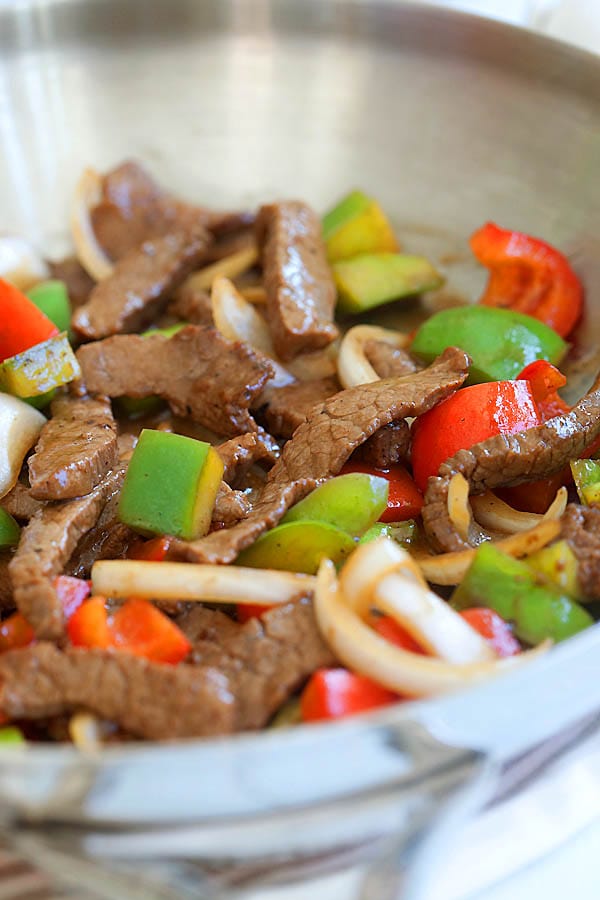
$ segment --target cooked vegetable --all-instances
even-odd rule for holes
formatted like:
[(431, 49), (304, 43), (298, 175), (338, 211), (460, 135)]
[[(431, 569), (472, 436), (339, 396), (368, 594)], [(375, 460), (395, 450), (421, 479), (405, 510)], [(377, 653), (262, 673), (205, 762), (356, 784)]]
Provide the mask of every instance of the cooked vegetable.
[(255, 543), (238, 556), (237, 563), (241, 566), (256, 568), (278, 569), (314, 575), (318, 569), (320, 561), (326, 557), (338, 563), (347, 557), (355, 547), (354, 540), (347, 532), (325, 522), (304, 520), (291, 522), (277, 526), (259, 537)]
[(510, 534), (528, 531), (546, 518), (559, 518), (565, 510), (568, 498), (567, 488), (561, 487), (557, 492), (552, 502), (543, 514), (524, 512), (514, 509), (498, 497), (492, 492), (486, 492), (486, 494), (473, 496), (469, 498), (476, 519), (479, 524), (486, 528)]
[(73, 614), (89, 596), (91, 592), (90, 583), (85, 580), (71, 576), (65, 575), (60, 575), (55, 578), (54, 583), (54, 588), (61, 602), (66, 618), (70, 618)]
[(13, 285), (0, 278), (0, 362), (23, 352), (57, 334), (58, 330), (55, 324), (25, 295)]
[(14, 397), (7, 394), (0, 393), (0, 497), (5, 496), (17, 482), (22, 464), (26, 454), (36, 441), (43, 425), (46, 420), (42, 414), (26, 403)]
[(38, 397), (56, 388), (78, 379), (81, 375), (80, 367), (65, 333), (61, 333), (5, 360), (0, 367), (0, 388), (21, 398)]
[(424, 492), (429, 476), (437, 475), (440, 465), (461, 449), (467, 449), (488, 438), (498, 434), (513, 434), (540, 424), (539, 414), (528, 382), (515, 380), (477, 384), (460, 390), (417, 419), (413, 425), (412, 454), (414, 479), (419, 488)]
[(390, 223), (378, 202), (359, 191), (353, 191), (344, 198), (323, 217), (323, 235), (327, 250), (328, 259), (332, 262), (365, 253), (394, 252), (398, 250), (398, 243)]
[(302, 721), (308, 723), (340, 718), (365, 712), (396, 702), (399, 698), (397, 694), (382, 687), (368, 677), (356, 674), (342, 668), (318, 670), (312, 675), (301, 696), (300, 707)]
[(478, 548), (472, 564), (461, 583), (452, 596), (451, 601), (456, 610), (474, 606), (484, 606), (494, 610), (505, 620), (513, 623), (515, 636), (529, 644), (536, 645), (546, 639), (561, 641), (590, 626), (593, 622), (591, 616), (580, 606), (560, 591), (557, 586), (539, 579), (526, 562), (514, 559), (504, 554), (491, 543), (485, 543)]
[(494, 611), (484, 607), (474, 607), (463, 610), (460, 614), (468, 624), (490, 643), (497, 655), (502, 658), (512, 656), (522, 651), (518, 642), (514, 637), (509, 624)]
[(339, 296), (338, 309), (343, 313), (359, 313), (391, 301), (437, 288), (443, 283), (442, 277), (425, 257), (382, 252), (364, 254), (333, 263), (332, 268)]
[(240, 250), (190, 275), (180, 290), (210, 290), (217, 276), (233, 279), (252, 268), (258, 261), (258, 250), (254, 247)]
[(566, 384), (567, 379), (558, 369), (546, 360), (538, 360), (528, 365), (519, 375), (517, 379), (529, 381), (530, 386), (541, 417), (544, 422), (553, 417), (568, 412), (571, 408), (560, 396), (557, 391)]
[(467, 352), (472, 359), (468, 383), (473, 384), (485, 381), (503, 381), (515, 379), (528, 364), (542, 358), (558, 366), (569, 346), (553, 330), (536, 319), (511, 310), (489, 308), (482, 306), (447, 308), (435, 314), (420, 326), (411, 346), (411, 351), (429, 363), (447, 346), (457, 346)]
[(581, 502), (587, 505), (596, 504), (600, 503), (600, 461), (589, 459), (573, 460), (570, 465), (574, 480)]
[(377, 522), (360, 538), (359, 544), (371, 542), (379, 537), (387, 537), (401, 544), (409, 544), (415, 540), (418, 535), (416, 522), (411, 518), (405, 521), (396, 523)]
[(65, 283), (58, 280), (49, 280), (38, 283), (28, 291), (28, 297), (36, 306), (56, 327), (61, 332), (69, 332), (72, 310)]
[(572, 599), (581, 599), (582, 592), (578, 580), (577, 570), (578, 566), (577, 558), (566, 540), (560, 540), (526, 557), (524, 561), (533, 571), (549, 581), (555, 584)]
[(409, 520), (419, 515), (423, 502), (422, 494), (405, 468), (397, 463), (385, 469), (380, 469), (357, 461), (351, 460), (343, 466), (341, 473), (362, 472), (388, 481), (389, 486), (387, 506), (380, 516), (380, 521), (387, 523), (395, 523)]
[(0, 652), (16, 649), (27, 646), (34, 641), (34, 631), (21, 613), (15, 612), (0, 622)]
[(472, 235), (470, 241), (473, 252), (478, 260), (491, 271), (488, 284), (480, 302), (490, 307), (505, 307), (525, 313), (540, 320), (564, 337), (568, 336), (579, 319), (583, 308), (583, 290), (581, 284), (564, 255), (544, 241), (519, 232), (500, 228), (492, 223), (488, 223)]
[(383, 477), (362, 473), (350, 473), (333, 478), (318, 487), (305, 498), (291, 508), (282, 519), (282, 523), (302, 521), (313, 521), (324, 522), (337, 527), (356, 537), (362, 535), (382, 514), (386, 510), (388, 503), (388, 483)]
[(0, 550), (17, 545), (20, 537), (20, 527), (14, 518), (8, 513), (0, 507)]
[(379, 376), (365, 355), (364, 346), (368, 341), (381, 341), (399, 348), (405, 348), (410, 342), (409, 336), (400, 332), (369, 325), (357, 325), (347, 331), (341, 341), (337, 362), (338, 377), (342, 386), (346, 388), (379, 380)]
[(223, 462), (214, 448), (208, 443), (172, 433), (143, 429), (130, 461), (120, 498), (119, 515), (122, 522), (137, 530), (177, 536), (191, 540), (208, 532), (217, 492), (223, 473)]
[(128, 560), (106, 560), (96, 562), (92, 569), (92, 583), (94, 592), (109, 597), (139, 596), (160, 599), (177, 599), (189, 601), (205, 601), (229, 604), (233, 603), (275, 605), (286, 603), (300, 595), (311, 594), (315, 578), (287, 571), (261, 570), (231, 566)]
[(419, 643), (415, 641), (411, 634), (391, 616), (375, 613), (372, 617), (370, 622), (371, 626), (375, 632), (389, 642), (402, 649), (407, 650), (422, 655), (427, 655), (427, 653)]
[(12, 284), (20, 291), (25, 291), (39, 281), (48, 277), (48, 267), (40, 255), (29, 243), (19, 236), (3, 234), (0, 238), (0, 279), (4, 279)]
[(71, 231), (79, 262), (92, 278), (98, 282), (112, 274), (113, 264), (108, 255), (100, 245), (96, 237), (91, 220), (91, 210), (102, 200), (102, 178), (95, 170), (88, 168), (82, 174), (76, 185), (71, 212)]
[(0, 745), (6, 746), (9, 745), (18, 745), (26, 743), (25, 738), (21, 730), (15, 726), (7, 726), (0, 728)]

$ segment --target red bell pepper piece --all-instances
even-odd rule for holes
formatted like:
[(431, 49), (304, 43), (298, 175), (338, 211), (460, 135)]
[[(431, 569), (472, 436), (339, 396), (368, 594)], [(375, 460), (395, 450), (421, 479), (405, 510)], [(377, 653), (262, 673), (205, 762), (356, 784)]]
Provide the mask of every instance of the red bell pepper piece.
[(461, 449), (468, 449), (475, 444), (498, 434), (512, 434), (540, 424), (540, 418), (529, 383), (525, 381), (503, 381), (482, 383), (461, 389), (415, 420), (412, 430), (412, 458), (415, 483), (424, 492), (429, 476), (437, 475), (440, 465)]
[(271, 609), (271, 606), (258, 604), (244, 604), (238, 603), (236, 607), (236, 615), (237, 619), (240, 623), (244, 623), (253, 618), (260, 618), (261, 615)]
[(420, 514), (423, 503), (423, 496), (407, 470), (402, 465), (394, 465), (384, 469), (371, 466), (350, 460), (343, 467), (340, 474), (345, 474), (353, 472), (360, 472), (384, 478), (389, 482), (388, 504), (379, 521), (386, 523), (404, 521), (415, 518)]
[(509, 308), (536, 318), (552, 328), (563, 337), (568, 336), (579, 319), (583, 308), (583, 291), (582, 286), (565, 256), (546, 242), (519, 232), (503, 229), (492, 223), (487, 223), (471, 236), (470, 242), (473, 253), (479, 261), (491, 271), (486, 289), (480, 301), (484, 305)]
[(30, 300), (15, 287), (7, 281), (0, 279), (0, 362), (26, 350), (37, 344), (41, 343), (58, 334), (58, 329), (50, 319)]
[(370, 623), (372, 628), (382, 637), (399, 648), (422, 655), (427, 655), (427, 653), (414, 639), (409, 633), (390, 616), (373, 616)]
[(17, 612), (11, 615), (0, 623), (0, 652), (16, 649), (30, 645), (34, 640), (34, 631), (22, 614)]
[(76, 577), (62, 575), (55, 578), (54, 583), (55, 590), (62, 604), (66, 619), (69, 619), (73, 614), (89, 596), (91, 592), (91, 586), (90, 582)]
[(368, 678), (341, 668), (317, 670), (311, 677), (300, 698), (301, 717), (304, 722), (313, 722), (340, 718), (371, 710), (397, 702), (400, 698), (395, 694)]
[(67, 633), (72, 645), (79, 647), (107, 649), (113, 645), (112, 635), (110, 630), (105, 598), (101, 596), (94, 596), (83, 603), (71, 616), (67, 622)]
[(130, 559), (149, 561), (165, 561), (173, 538), (168, 536), (163, 536), (147, 540), (140, 540), (135, 542), (129, 549), (127, 555)]
[(507, 657), (515, 655), (521, 652), (520, 644), (514, 636), (508, 623), (496, 612), (488, 608), (476, 607), (460, 611), (461, 616), (467, 621), (469, 625), (488, 641), (500, 657)]
[(563, 486), (567, 486), (573, 481), (570, 466), (566, 466), (563, 470), (545, 479), (525, 483), (511, 487), (499, 488), (494, 491), (502, 500), (518, 510), (540, 514), (544, 514), (554, 499), (558, 490)]
[(557, 394), (558, 389), (566, 384), (567, 380), (560, 370), (545, 360), (537, 360), (524, 368), (521, 373), (517, 376), (519, 380), (524, 380), (529, 382), (542, 422), (559, 415), (569, 412), (570, 406)]
[(148, 601), (140, 598), (132, 598), (125, 602), (110, 619), (109, 624), (115, 647), (156, 662), (176, 664), (183, 660), (190, 652), (192, 645), (176, 624)]

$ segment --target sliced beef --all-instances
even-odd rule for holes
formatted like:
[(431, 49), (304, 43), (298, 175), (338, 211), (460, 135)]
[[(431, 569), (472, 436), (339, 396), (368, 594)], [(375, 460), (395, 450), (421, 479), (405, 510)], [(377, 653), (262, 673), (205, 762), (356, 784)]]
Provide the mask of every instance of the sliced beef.
[(104, 397), (75, 397), (66, 395), (55, 399), (51, 405), (51, 417), (43, 427), (34, 452), (28, 462), (31, 496), (39, 500), (63, 500), (85, 495), (93, 489), (116, 464), (118, 454), (117, 441), (117, 431), (109, 400)]
[(600, 377), (589, 391), (567, 414), (555, 417), (544, 424), (513, 435), (498, 435), (476, 445), (469, 450), (461, 450), (440, 467), (438, 476), (429, 478), (422, 514), (425, 529), (434, 546), (445, 551), (461, 550), (469, 546), (460, 536), (451, 521), (448, 512), (448, 492), (451, 479), (457, 473), (463, 474), (469, 484), (471, 493), (478, 494), (494, 488), (514, 485), (545, 478), (561, 470), (570, 460), (579, 458), (600, 433)]
[(262, 206), (257, 219), (257, 238), (261, 252), (265, 286), (267, 297), (267, 314), (277, 355), (283, 360), (289, 360), (304, 351), (315, 350), (327, 345), (337, 337), (338, 332), (333, 320), (336, 292), (323, 241), (321, 222), (312, 209), (302, 202), (289, 201)]
[(224, 464), (223, 481), (233, 486), (247, 471), (254, 463), (261, 462), (270, 468), (274, 465), (279, 455), (279, 448), (265, 432), (250, 432), (231, 439), (217, 446), (216, 449)]
[(380, 378), (385, 379), (393, 377), (401, 377), (419, 371), (422, 367), (411, 355), (408, 351), (391, 345), (383, 341), (371, 340), (364, 344), (364, 354), (377, 373)]
[(1, 499), (0, 505), (5, 511), (20, 521), (27, 521), (44, 505), (39, 501), (33, 498), (28, 487), (21, 482), (17, 482), (10, 492)]
[(64, 626), (62, 606), (52, 583), (54, 577), (61, 573), (80, 539), (96, 522), (107, 500), (112, 496), (124, 477), (125, 467), (121, 466), (112, 472), (96, 487), (84, 497), (44, 506), (37, 511), (23, 530), (17, 550), (9, 565), (16, 606), (34, 628), (37, 638), (57, 639), (61, 637)]
[(383, 380), (345, 390), (315, 407), (284, 448), (280, 459), (270, 471), (266, 485), (258, 502), (248, 517), (232, 529), (216, 532), (192, 543), (179, 542), (174, 548), (174, 554), (191, 561), (218, 563), (230, 563), (241, 550), (253, 543), (263, 532), (277, 524), (288, 508), (310, 492), (318, 481), (336, 475), (354, 450), (381, 428), (393, 421), (425, 412), (461, 386), (468, 374), (469, 358), (457, 348), (448, 348), (431, 366), (419, 373), (399, 379)]
[(14, 601), (12, 584), (9, 571), (10, 554), (0, 552), (0, 611), (9, 610), (13, 609), (15, 605)]
[(403, 419), (399, 421), (391, 423), (378, 431), (359, 448), (356, 455), (363, 463), (380, 468), (387, 468), (392, 465), (404, 462), (408, 459), (411, 439), (408, 423)]
[(562, 537), (567, 540), (578, 561), (578, 581), (587, 599), (600, 600), (600, 507), (586, 507), (575, 504), (569, 504), (562, 519)]
[[(253, 221), (251, 224), (236, 228), (231, 228), (229, 232), (221, 232), (223, 236), (214, 241), (208, 249), (205, 260), (205, 264), (209, 264), (220, 260), (242, 251), (248, 250), (256, 247), (256, 239)], [(231, 225), (235, 224), (232, 219)], [(213, 228), (213, 233), (217, 233)]]
[(316, 404), (321, 403), (339, 391), (340, 387), (337, 378), (332, 376), (312, 381), (299, 382), (283, 387), (267, 387), (260, 399), (261, 404), (265, 403), (260, 410), (260, 414), (269, 432), (279, 437), (287, 439), (291, 437), (298, 426), (305, 421), (309, 412)]
[(72, 308), (76, 309), (87, 302), (90, 294), (96, 283), (81, 265), (76, 257), (68, 257), (62, 260), (48, 262), (52, 278), (65, 282), (68, 295)]
[(132, 735), (155, 740), (231, 733), (235, 727), (235, 706), (227, 678), (213, 669), (184, 665), (159, 665), (126, 653), (72, 648), (64, 651), (51, 644), (43, 642), (30, 647), (2, 654), (0, 658), (0, 702), (5, 713), (13, 719), (34, 719), (58, 715), (83, 708), (118, 724)]
[[(82, 536), (65, 567), (65, 573), (82, 578), (89, 578), (93, 564), (98, 560), (107, 559), (119, 559), (125, 557), (130, 546), (138, 537), (137, 533), (119, 520), (118, 511), (122, 482), (123, 478), (114, 479), (111, 491), (107, 495), (103, 509), (96, 523)], [(125, 460), (128, 456), (122, 454), (121, 461)]]
[(233, 489), (224, 481), (222, 481), (216, 496), (212, 517), (212, 526), (217, 529), (231, 527), (244, 518), (250, 512), (250, 502), (244, 493)]
[(137, 335), (117, 336), (80, 347), (77, 354), (88, 390), (113, 397), (126, 396), (137, 398), (156, 394), (166, 400), (177, 415), (188, 416), (218, 434), (229, 435), (256, 430), (257, 426), (248, 410), (273, 372), (270, 364), (245, 344), (228, 342), (215, 330), (199, 326), (188, 326), (169, 338), (159, 335), (143, 338)]
[(163, 310), (172, 294), (202, 258), (210, 239), (206, 231), (191, 232), (177, 232), (147, 241), (131, 251), (116, 264), (113, 273), (103, 280), (93, 289), (87, 303), (77, 309), (73, 316), (72, 325), (79, 335), (88, 339), (100, 339), (114, 334), (137, 331), (152, 323), (153, 319)]
[(214, 326), (211, 297), (207, 291), (190, 288), (184, 285), (166, 308), (168, 313), (185, 322), (192, 324), (210, 326)]

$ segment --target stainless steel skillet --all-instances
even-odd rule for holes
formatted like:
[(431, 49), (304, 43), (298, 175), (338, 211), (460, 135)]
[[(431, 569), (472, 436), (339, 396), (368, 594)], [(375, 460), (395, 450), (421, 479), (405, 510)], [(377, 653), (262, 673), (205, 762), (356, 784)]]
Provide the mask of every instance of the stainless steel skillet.
[[(23, 0), (0, 11), (0, 228), (20, 231), (51, 252), (63, 248), (70, 190), (85, 163), (104, 168), (125, 156), (139, 157), (173, 190), (216, 205), (250, 204), (274, 195), (298, 195), (322, 209), (353, 185), (365, 187), (390, 209), (407, 246), (445, 259), (450, 290), (476, 294), (479, 276), (464, 254), (468, 233), (488, 218), (543, 236), (568, 250), (588, 289), (588, 313), (577, 338), (578, 390), (585, 386), (600, 358), (600, 60), (523, 31), (459, 14), (410, 4), (303, 0), (172, 0), (168, 4), (150, 0)], [(252, 879), (290, 858), (341, 861), (340, 851), (360, 845), (365, 853), (381, 852), (392, 835), (414, 836), (466, 782), (491, 787), (499, 764), (600, 708), (599, 636), (592, 631), (561, 647), (528, 669), (468, 693), (330, 727), (169, 746), (132, 746), (85, 758), (67, 748), (52, 747), (1, 756), (0, 793), (6, 817), (68, 823), (68, 831), (19, 834), (37, 852), (76, 853), (115, 857), (117, 844), (127, 859), (147, 855), (179, 860), (168, 872), (183, 896), (202, 896), (196, 860), (212, 860)], [(154, 844), (145, 831), (168, 828)]]

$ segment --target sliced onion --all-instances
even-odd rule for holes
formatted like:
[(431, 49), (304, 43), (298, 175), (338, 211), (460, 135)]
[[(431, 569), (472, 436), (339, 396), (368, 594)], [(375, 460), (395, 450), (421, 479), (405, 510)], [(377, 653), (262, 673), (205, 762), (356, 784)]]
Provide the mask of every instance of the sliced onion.
[(275, 371), (275, 377), (269, 382), (270, 386), (281, 387), (293, 383), (296, 379), (276, 359), (270, 332), (266, 323), (250, 302), (245, 299), (230, 280), (221, 275), (214, 279), (211, 293), (212, 311), (215, 326), (227, 340), (244, 342), (268, 357)]
[(326, 348), (309, 353), (301, 354), (285, 364), (287, 368), (299, 381), (311, 381), (330, 377), (337, 374), (337, 361), (339, 350), (339, 341), (334, 341)]
[(410, 342), (408, 335), (401, 332), (394, 331), (371, 325), (359, 325), (350, 329), (343, 337), (340, 347), (337, 366), (340, 383), (346, 388), (379, 380), (377, 373), (366, 357), (363, 346), (369, 341), (379, 341), (387, 343), (399, 348), (407, 347)]
[(301, 595), (305, 596), (313, 592), (315, 581), (314, 576), (275, 570), (265, 570), (232, 566), (171, 562), (152, 562), (132, 560), (106, 560), (96, 562), (92, 568), (92, 583), (94, 592), (107, 597), (126, 597), (132, 595), (163, 600), (207, 601), (225, 603), (238, 603), (270, 605), (284, 604)]
[(266, 292), (263, 287), (257, 285), (255, 286), (250, 286), (239, 288), (239, 291), (246, 300), (254, 305), (265, 305), (267, 301)]
[(410, 555), (402, 550), (395, 542), (382, 538), (358, 547), (350, 556), (340, 573), (340, 589), (346, 602), (359, 616), (364, 617), (373, 603), (373, 592), (376, 584), (392, 572), (400, 572), (422, 586), (426, 585), (419, 568)]
[[(424, 576), (428, 582), (439, 585), (456, 585), (462, 580), (472, 562), (476, 552), (476, 548), (436, 555), (418, 554), (413, 554), (413, 558), (418, 564)], [(543, 520), (533, 528), (527, 531), (514, 534), (495, 542), (495, 546), (504, 553), (517, 558), (529, 555), (541, 549), (560, 535), (561, 526), (558, 520)]]
[(80, 750), (87, 753), (99, 750), (102, 746), (101, 730), (99, 721), (95, 715), (84, 712), (78, 712), (71, 717), (68, 724), (69, 735), (74, 745)]
[(544, 520), (560, 518), (565, 511), (568, 499), (568, 493), (566, 487), (560, 487), (552, 503), (544, 514), (539, 514), (524, 512), (515, 509), (503, 501), (492, 492), (487, 492), (482, 495), (470, 497), (470, 502), (475, 516), (478, 522), (485, 527), (493, 530), (512, 534), (529, 530)]
[(93, 209), (102, 200), (102, 176), (94, 170), (89, 168), (84, 171), (76, 185), (71, 211), (71, 229), (78, 259), (81, 264), (91, 277), (98, 282), (112, 274), (114, 267), (110, 258), (98, 242), (91, 221), (91, 213)]
[(51, 277), (48, 267), (43, 259), (32, 246), (29, 242), (18, 236), (10, 235), (1, 235), (0, 240), (0, 277), (8, 281), (24, 292), (38, 282)]
[(451, 479), (449, 484), (447, 504), (449, 517), (462, 540), (468, 542), (473, 522), (469, 502), (469, 484), (462, 474), (456, 473)]
[(254, 247), (245, 248), (219, 260), (208, 266), (194, 273), (187, 278), (180, 290), (210, 290), (214, 281), (218, 277), (223, 277), (231, 279), (237, 277), (252, 268), (258, 261), (258, 249)]
[(27, 453), (35, 443), (46, 420), (42, 413), (23, 401), (9, 394), (0, 393), (0, 498), (4, 497), (16, 484), (24, 460)]
[(424, 697), (445, 693), (469, 686), (485, 678), (493, 677), (525, 662), (546, 649), (546, 644), (512, 658), (459, 665), (452, 664), (440, 659), (422, 656), (397, 647), (378, 635), (344, 602), (339, 591), (333, 563), (329, 560), (323, 560), (318, 573), (314, 601), (315, 611), (320, 630), (340, 661), (350, 668), (374, 680), (391, 690), (405, 696)]

